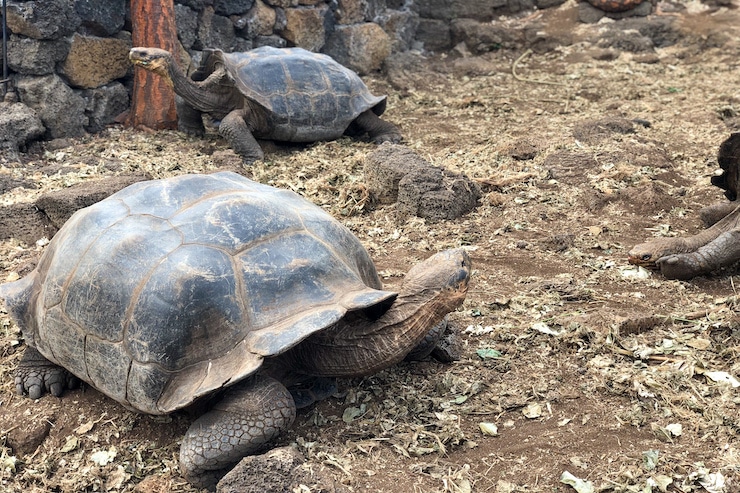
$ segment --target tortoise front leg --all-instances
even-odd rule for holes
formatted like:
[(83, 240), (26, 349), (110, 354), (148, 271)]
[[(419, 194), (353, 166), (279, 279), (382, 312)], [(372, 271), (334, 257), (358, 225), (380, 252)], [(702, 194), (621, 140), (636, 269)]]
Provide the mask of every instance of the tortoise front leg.
[(197, 110), (185, 102), (180, 96), (176, 96), (176, 104), (178, 119), (178, 129), (183, 132), (187, 133), (188, 135), (203, 136), (205, 132), (201, 112)]
[(383, 120), (371, 110), (366, 110), (357, 117), (353, 123), (363, 131), (368, 133), (371, 140), (378, 144), (385, 142), (398, 143), (402, 141), (402, 136), (397, 126), (389, 122)]
[(180, 448), (180, 465), (182, 474), (193, 484), (199, 487), (212, 487), (228, 469), (245, 456), (255, 453), (264, 445), (290, 426), (295, 418), (296, 408), (292, 396), (282, 384), (273, 378), (265, 376), (257, 376), (242, 384), (238, 384), (228, 389), (224, 397), (206, 413), (196, 420), (187, 431)]
[(263, 159), (264, 154), (260, 146), (247, 125), (249, 115), (247, 109), (239, 109), (231, 112), (224, 117), (219, 126), (219, 132), (227, 141), (233, 150), (243, 158), (244, 164), (250, 164), (258, 160)]
[(450, 329), (447, 316), (442, 321), (433, 327), (419, 344), (406, 355), (405, 361), (420, 361), (429, 356), (442, 363), (451, 363), (460, 359), (461, 352), (461, 348), (455, 332)]
[(35, 348), (28, 346), (25, 351), (18, 365), (15, 376), (15, 381), (17, 392), (22, 395), (26, 394), (32, 399), (37, 399), (47, 392), (57, 397), (61, 396), (65, 390), (79, 387), (79, 379), (63, 368), (53, 363), (47, 359)]
[(445, 317), (442, 321), (430, 329), (429, 331), (422, 341), (409, 352), (405, 358), (406, 361), (420, 361), (432, 354), (438, 343), (441, 339), (445, 332), (448, 324), (447, 317)]
[(658, 260), (657, 265), (664, 276), (670, 279), (686, 280), (733, 264), (740, 260), (740, 230), (734, 229), (721, 234), (714, 240), (691, 253), (669, 255)]

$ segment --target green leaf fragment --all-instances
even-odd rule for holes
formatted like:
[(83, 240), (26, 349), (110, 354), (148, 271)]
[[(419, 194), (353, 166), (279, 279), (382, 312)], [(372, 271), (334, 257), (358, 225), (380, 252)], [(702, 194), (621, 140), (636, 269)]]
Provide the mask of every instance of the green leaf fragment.
[(477, 349), (476, 353), (482, 360), (488, 359), (497, 359), (502, 357), (502, 353), (496, 349), (488, 348), (481, 349)]

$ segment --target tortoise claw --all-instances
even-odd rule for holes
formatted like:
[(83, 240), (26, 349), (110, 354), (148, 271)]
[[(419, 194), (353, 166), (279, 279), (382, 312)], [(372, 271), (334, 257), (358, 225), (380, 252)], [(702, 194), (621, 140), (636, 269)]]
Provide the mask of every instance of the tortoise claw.
[(68, 389), (79, 387), (80, 380), (63, 368), (52, 363), (42, 356), (35, 348), (27, 347), (23, 357), (18, 366), (15, 377), (15, 383), (18, 394), (25, 395), (34, 400), (40, 398), (47, 392), (58, 398)]

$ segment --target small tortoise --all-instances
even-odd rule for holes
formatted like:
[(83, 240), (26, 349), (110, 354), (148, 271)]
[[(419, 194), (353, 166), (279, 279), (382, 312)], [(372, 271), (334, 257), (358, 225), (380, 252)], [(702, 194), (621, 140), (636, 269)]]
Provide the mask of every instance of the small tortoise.
[(191, 134), (201, 135), (205, 132), (201, 114), (210, 115), (218, 124), (219, 132), (246, 164), (263, 158), (263, 152), (256, 139), (290, 142), (310, 142), (336, 139), (346, 133), (354, 135), (367, 133), (374, 142), (400, 142), (402, 137), (396, 126), (379, 118), (386, 106), (386, 97), (374, 97), (358, 75), (326, 55), (313, 53), (300, 48), (285, 48), (262, 47), (243, 53), (225, 53), (219, 50), (204, 50), (199, 68), (189, 77), (184, 74), (168, 51), (155, 48), (134, 47), (128, 55), (133, 64), (165, 77), (170, 81), (178, 98), (179, 129)]
[[(46, 391), (58, 396), (81, 379), (129, 409), (155, 415), (169, 413), (200, 401), (210, 409), (191, 425), (181, 445), (180, 464), (183, 475), (196, 485), (212, 486), (224, 471), (290, 426), (298, 407), (333, 393), (332, 378), (368, 375), (393, 365), (417, 348), (465, 300), (471, 269), (470, 259), (463, 248), (439, 252), (408, 271), (399, 293), (383, 290), (375, 267), (358, 238), (324, 211), (292, 192), (259, 184), (230, 172), (139, 182), (73, 215), (52, 239), (34, 271), (19, 281), (0, 285), (0, 297), (23, 332), (27, 347), (15, 378), (18, 391), (36, 399)], [(321, 384), (304, 390), (312, 382)]]
[[(628, 254), (628, 261), (633, 264), (659, 269), (665, 277), (673, 279), (689, 279), (733, 264), (740, 261), (740, 205), (736, 202), (723, 202), (706, 207), (701, 211), (701, 215), (708, 228), (697, 234), (689, 237), (660, 238), (635, 246)], [(720, 145), (717, 159), (723, 173), (711, 177), (712, 184), (724, 190), (726, 197), (733, 201), (737, 198), (740, 181), (740, 133), (734, 133)]]
[(644, 0), (587, 0), (588, 3), (594, 7), (606, 12), (613, 13), (618, 13), (627, 11), (632, 9), (643, 3)]

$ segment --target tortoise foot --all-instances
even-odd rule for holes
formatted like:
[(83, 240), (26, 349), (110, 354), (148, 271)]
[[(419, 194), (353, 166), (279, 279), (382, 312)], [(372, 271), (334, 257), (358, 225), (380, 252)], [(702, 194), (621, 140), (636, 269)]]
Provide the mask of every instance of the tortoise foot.
[(242, 163), (244, 168), (248, 168), (252, 166), (256, 162), (264, 159), (264, 154), (261, 152), (257, 153), (253, 153), (245, 155), (246, 154), (240, 154), (242, 159)]
[(27, 395), (32, 399), (38, 399), (47, 392), (57, 397), (61, 396), (65, 390), (79, 387), (80, 380), (63, 368), (54, 364), (41, 355), (35, 348), (27, 347), (16, 371), (15, 380), (17, 392), (22, 395)]
[(431, 354), (431, 356), (439, 362), (448, 364), (460, 360), (463, 352), (463, 344), (458, 335), (456, 328), (451, 325), (448, 325), (447, 329), (434, 348)]
[(460, 359), (462, 351), (461, 345), (455, 329), (448, 322), (447, 316), (442, 321), (431, 329), (424, 338), (405, 358), (406, 361), (420, 361), (430, 356), (434, 359), (442, 363), (451, 363)]
[(180, 448), (180, 465), (183, 476), (194, 485), (211, 489), (223, 474), (245, 456), (253, 454), (261, 449), (267, 443), (292, 424), (296, 413), (294, 401), (287, 389), (278, 381), (266, 376), (257, 376), (241, 384), (237, 384), (229, 388), (222, 400), (194, 422), (187, 431)]
[(194, 137), (203, 137), (205, 134), (203, 127), (192, 127), (186, 126), (181, 123), (178, 126), (178, 130), (184, 133), (189, 136)]
[(297, 409), (302, 409), (331, 396), (337, 392), (338, 388), (337, 383), (335, 378), (315, 377), (297, 386), (288, 388), (293, 398)]
[(706, 273), (699, 264), (693, 260), (694, 254), (677, 254), (660, 258), (656, 263), (662, 275), (668, 279), (687, 280)]
[(385, 133), (378, 135), (372, 136), (372, 141), (376, 144), (381, 144), (387, 142), (395, 144), (398, 144), (402, 142), (403, 138), (401, 134), (397, 132), (388, 132), (390, 133)]

